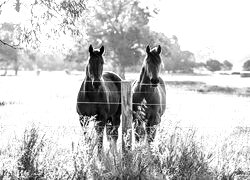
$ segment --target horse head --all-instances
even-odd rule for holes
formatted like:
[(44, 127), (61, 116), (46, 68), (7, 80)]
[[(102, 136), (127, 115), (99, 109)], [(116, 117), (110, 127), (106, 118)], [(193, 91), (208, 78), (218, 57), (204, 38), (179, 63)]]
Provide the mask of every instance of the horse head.
[(147, 55), (144, 62), (144, 66), (146, 75), (149, 77), (152, 87), (157, 87), (160, 81), (159, 82), (159, 77), (160, 69), (162, 62), (160, 55), (161, 51), (161, 47), (159, 44), (158, 47), (151, 50), (149, 46), (149, 44), (146, 48), (146, 51)]
[(102, 56), (104, 52), (104, 46), (100, 46), (102, 47), (99, 49), (93, 49), (92, 45), (90, 45), (89, 48), (89, 59), (88, 64), (86, 68), (86, 74), (87, 78), (91, 81), (92, 87), (96, 90), (98, 90), (101, 84), (101, 79), (103, 71), (103, 67), (104, 61), (103, 56)]

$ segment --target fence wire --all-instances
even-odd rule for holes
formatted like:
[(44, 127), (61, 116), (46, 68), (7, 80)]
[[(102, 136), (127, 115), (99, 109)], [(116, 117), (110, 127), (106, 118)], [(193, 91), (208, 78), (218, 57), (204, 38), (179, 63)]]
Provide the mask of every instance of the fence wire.
[[(106, 105), (119, 105), (122, 103), (120, 102), (110, 102), (94, 101), (87, 101), (89, 102), (83, 101), (79, 101), (76, 103), (83, 104), (92, 104), (99, 105), (97, 104)], [(141, 92), (139, 91), (133, 92), (132, 88), (128, 91), (131, 92), (133, 93), (131, 94), (150, 94), (155, 93), (151, 91), (147, 92)], [(103, 89), (98, 92), (110, 94), (115, 93), (123, 93), (123, 91), (112, 91), (103, 90)], [(157, 106), (166, 105), (166, 103), (145, 103), (145, 105), (152, 106)], [(95, 94), (99, 91), (80, 90), (79, 93), (91, 93)], [(153, 84), (149, 83), (140, 83), (140, 85), (146, 85), (150, 86)], [(132, 105), (142, 105), (142, 103), (136, 103), (132, 102)], [(98, 82), (110, 82), (114, 83), (114, 81), (95, 81)], [(119, 82), (120, 84), (124, 83), (124, 81), (115, 81), (115, 83)], [(86, 82), (93, 82), (91, 81), (83, 81)], [(131, 81), (131, 84), (133, 84), (133, 81)]]

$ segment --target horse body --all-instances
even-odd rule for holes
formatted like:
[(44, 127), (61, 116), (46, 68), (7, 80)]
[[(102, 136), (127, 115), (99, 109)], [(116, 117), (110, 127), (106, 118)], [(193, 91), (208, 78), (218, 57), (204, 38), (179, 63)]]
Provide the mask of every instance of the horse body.
[(101, 83), (100, 87), (97, 92), (93, 87), (92, 87), (90, 79), (86, 77), (81, 86), (77, 99), (77, 111), (79, 115), (86, 116), (92, 116), (96, 115), (103, 116), (104, 120), (108, 120), (106, 119), (111, 118), (117, 114), (121, 114), (121, 106), (119, 105), (121, 96), (120, 97), (121, 85), (121, 79), (115, 74), (111, 72), (104, 72), (103, 76), (101, 79)]
[[(147, 138), (149, 142), (152, 142), (155, 136), (156, 127), (161, 121), (161, 117), (164, 113), (166, 108), (166, 93), (165, 84), (161, 77), (159, 77), (157, 69), (161, 64), (161, 60), (157, 61), (153, 60), (154, 65), (150, 65), (150, 63), (154, 57), (159, 57), (160, 52), (158, 52), (155, 50), (150, 52), (147, 46), (147, 51), (148, 55), (143, 64), (140, 74), (140, 79), (134, 82), (132, 87), (133, 97), (133, 111), (137, 112), (143, 103), (147, 107), (144, 110), (144, 117), (139, 120), (134, 114), (133, 119), (135, 123), (135, 128), (136, 134), (135, 136), (137, 141), (144, 137), (145, 133), (147, 133)], [(146, 132), (143, 126), (143, 122), (145, 122)], [(150, 53), (154, 53), (154, 56), (150, 56), (149, 52)], [(156, 68), (156, 70), (150, 70), (150, 68)], [(142, 109), (139, 110), (142, 111)]]
[(99, 156), (103, 150), (103, 135), (104, 127), (106, 126), (107, 135), (109, 141), (113, 140), (114, 149), (116, 152), (116, 142), (118, 138), (118, 129), (120, 124), (121, 106), (121, 78), (113, 72), (102, 72), (104, 62), (102, 58), (102, 54), (104, 50), (103, 45), (100, 50), (93, 50), (91, 44), (89, 48), (90, 56), (89, 62), (86, 68), (86, 76), (80, 88), (77, 98), (77, 104), (76, 108), (79, 118), (81, 126), (85, 126), (88, 122), (83, 121), (85, 116), (95, 116), (95, 129), (97, 133), (98, 149)]
[(141, 104), (144, 99), (148, 107), (147, 110), (148, 111), (144, 113), (148, 114), (145, 116), (147, 119), (154, 114), (151, 112), (154, 111), (157, 115), (161, 116), (164, 114), (166, 107), (166, 95), (165, 97), (166, 91), (164, 82), (161, 77), (160, 79), (159, 86), (152, 88), (150, 84), (149, 86), (149, 82), (145, 82), (139, 83), (141, 82), (136, 81), (133, 87), (133, 103), (135, 104), (134, 107), (136, 107)]

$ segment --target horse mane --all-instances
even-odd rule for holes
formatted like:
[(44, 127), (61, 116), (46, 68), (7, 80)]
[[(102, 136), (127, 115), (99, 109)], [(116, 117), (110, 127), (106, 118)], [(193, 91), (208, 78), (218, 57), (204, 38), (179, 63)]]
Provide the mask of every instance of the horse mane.
[(88, 63), (85, 68), (86, 78), (87, 78), (89, 73), (88, 68)]
[(144, 64), (143, 66), (140, 73), (139, 82), (142, 82), (142, 80), (144, 76), (145, 72), (145, 69)]

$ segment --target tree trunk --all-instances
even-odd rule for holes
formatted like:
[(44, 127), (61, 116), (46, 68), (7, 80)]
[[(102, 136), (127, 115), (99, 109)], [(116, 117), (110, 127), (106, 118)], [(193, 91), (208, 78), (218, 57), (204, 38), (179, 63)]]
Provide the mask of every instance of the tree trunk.
[(15, 76), (19, 75), (18, 74), (18, 68), (15, 68)]
[(18, 63), (18, 59), (17, 58), (14, 60), (14, 64), (15, 76), (19, 75), (18, 74), (18, 71), (19, 67)]
[(117, 63), (118, 68), (116, 69), (118, 69), (118, 73), (123, 80), (125, 80), (125, 67), (124, 63), (126, 60), (127, 59), (123, 57), (125, 56), (119, 55), (121, 56), (118, 56), (119, 61)]
[(6, 76), (7, 74), (8, 67), (8, 63), (6, 63), (4, 69), (4, 73), (0, 75), (2, 76)]
[(8, 67), (9, 66), (5, 65), (5, 71), (3, 75), (2, 73), (2, 76), (6, 76), (7, 74)]

